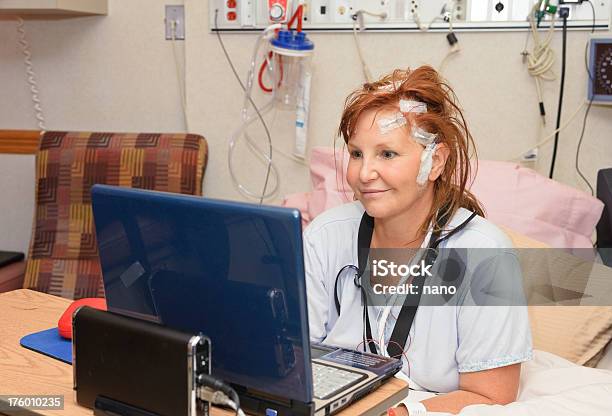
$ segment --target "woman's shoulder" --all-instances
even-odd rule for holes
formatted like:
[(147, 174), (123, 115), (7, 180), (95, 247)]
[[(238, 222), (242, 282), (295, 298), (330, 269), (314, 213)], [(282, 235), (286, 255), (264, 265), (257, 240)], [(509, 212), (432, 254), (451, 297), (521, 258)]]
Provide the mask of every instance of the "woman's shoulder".
[(344, 231), (348, 229), (358, 229), (361, 219), (365, 210), (362, 204), (358, 201), (354, 201), (327, 210), (318, 215), (304, 230), (304, 237), (310, 237), (322, 232), (329, 231)]
[[(476, 214), (463, 229), (457, 233), (453, 239), (453, 246), (457, 247), (476, 248), (512, 248), (513, 244), (510, 238), (498, 227), (490, 221)], [(449, 224), (449, 229), (456, 228), (466, 221), (474, 213), (464, 208), (460, 208), (455, 214)]]

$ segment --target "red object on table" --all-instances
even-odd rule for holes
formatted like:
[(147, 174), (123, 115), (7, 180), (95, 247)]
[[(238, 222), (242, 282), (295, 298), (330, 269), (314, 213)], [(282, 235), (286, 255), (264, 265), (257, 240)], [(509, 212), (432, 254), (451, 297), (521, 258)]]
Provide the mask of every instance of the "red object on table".
[(103, 310), (107, 310), (106, 302), (104, 298), (84, 298), (72, 302), (69, 306), (64, 312), (60, 318), (58, 322), (58, 331), (60, 335), (64, 338), (68, 339), (72, 339), (72, 316), (75, 310), (82, 306), (87, 306), (98, 309)]

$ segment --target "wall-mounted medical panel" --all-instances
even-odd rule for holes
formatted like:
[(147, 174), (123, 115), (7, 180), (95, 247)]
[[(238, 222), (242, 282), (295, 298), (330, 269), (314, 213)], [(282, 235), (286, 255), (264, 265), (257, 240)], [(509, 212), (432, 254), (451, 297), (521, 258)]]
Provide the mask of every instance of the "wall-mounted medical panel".
[(612, 38), (608, 37), (591, 37), (589, 46), (590, 58), (589, 62), (590, 74), (588, 83), (587, 98), (595, 104), (608, 105), (612, 105)]
[[(303, 28), (309, 31), (351, 31), (355, 25), (361, 24), (367, 31), (418, 31), (423, 30), (448, 31), (451, 23), (454, 31), (502, 31), (527, 30), (530, 26), (527, 18), (535, 4), (542, 5), (541, 10), (548, 8), (549, 13), (542, 12), (541, 27), (548, 27), (552, 15), (550, 11), (563, 7), (569, 8), (568, 28), (590, 30), (593, 24), (593, 9), (595, 13), (595, 29), (606, 31), (609, 27), (612, 0), (591, 0), (594, 9), (586, 2), (579, 4), (575, 2), (561, 4), (557, 1), (521, 0), (328, 0), (304, 0)], [(273, 8), (281, 0), (209, 0), (210, 31), (220, 30), (225, 32), (261, 30), (273, 22), (273, 17), (279, 8)], [(283, 1), (289, 10), (294, 11), (299, 3), (297, 0)], [(353, 17), (361, 10), (365, 11), (357, 22)], [(562, 20), (557, 16), (555, 26), (562, 27)]]
[(37, 15), (45, 15), (57, 17), (62, 17), (92, 15), (104, 15), (108, 14), (108, 0), (0, 0), (0, 14)]

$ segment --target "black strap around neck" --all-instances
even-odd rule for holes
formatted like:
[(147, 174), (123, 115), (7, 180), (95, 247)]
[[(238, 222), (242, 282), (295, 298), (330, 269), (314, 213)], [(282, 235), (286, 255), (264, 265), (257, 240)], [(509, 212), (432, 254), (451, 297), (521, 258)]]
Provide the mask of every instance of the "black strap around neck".
[(377, 350), (376, 345), (373, 339), (371, 328), (369, 320), (369, 315), (365, 290), (361, 282), (361, 278), (366, 270), (374, 227), (374, 219), (365, 212), (363, 213), (360, 224), (358, 234), (358, 243), (357, 247), (358, 253), (358, 282), (359, 280), (363, 308), (364, 306), (363, 317), (364, 329), (365, 333), (363, 337), (364, 346), (367, 345), (371, 353), (377, 354)]
[[(387, 346), (387, 351), (390, 357), (401, 357), (404, 351), (408, 336), (420, 302), (421, 293), (420, 289), (417, 294), (407, 294)], [(440, 238), (441, 231), (446, 225), (449, 219), (447, 210), (442, 209), (436, 219), (435, 226), (428, 243), (428, 248), (425, 258), (425, 265), (433, 265), (437, 258), (437, 248), (441, 242), (447, 239), (465, 227), (477, 214), (472, 213), (468, 219)], [(358, 271), (359, 282), (366, 269), (374, 227), (374, 219), (364, 211), (360, 224), (358, 235)], [(371, 352), (377, 353), (376, 344), (373, 342), (365, 290), (361, 284), (362, 301), (364, 308), (363, 316), (365, 333), (364, 340)], [(425, 280), (425, 276), (417, 276), (412, 283), (422, 288)]]

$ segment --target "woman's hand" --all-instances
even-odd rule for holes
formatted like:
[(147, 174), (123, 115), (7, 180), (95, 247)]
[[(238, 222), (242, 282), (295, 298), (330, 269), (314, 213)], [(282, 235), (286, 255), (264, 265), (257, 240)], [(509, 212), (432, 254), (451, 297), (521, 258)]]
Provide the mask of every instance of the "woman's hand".
[(409, 416), (407, 409), (402, 405), (393, 408), (389, 408), (387, 411), (387, 416)]
[[(458, 413), (466, 406), (476, 404), (497, 404), (504, 405), (515, 401), (518, 391), (521, 363), (507, 366), (475, 372), (465, 373), (460, 373), (459, 382), (459, 390), (422, 401), (428, 411)], [(389, 409), (387, 413), (390, 416), (410, 416), (406, 408), (402, 405)]]

